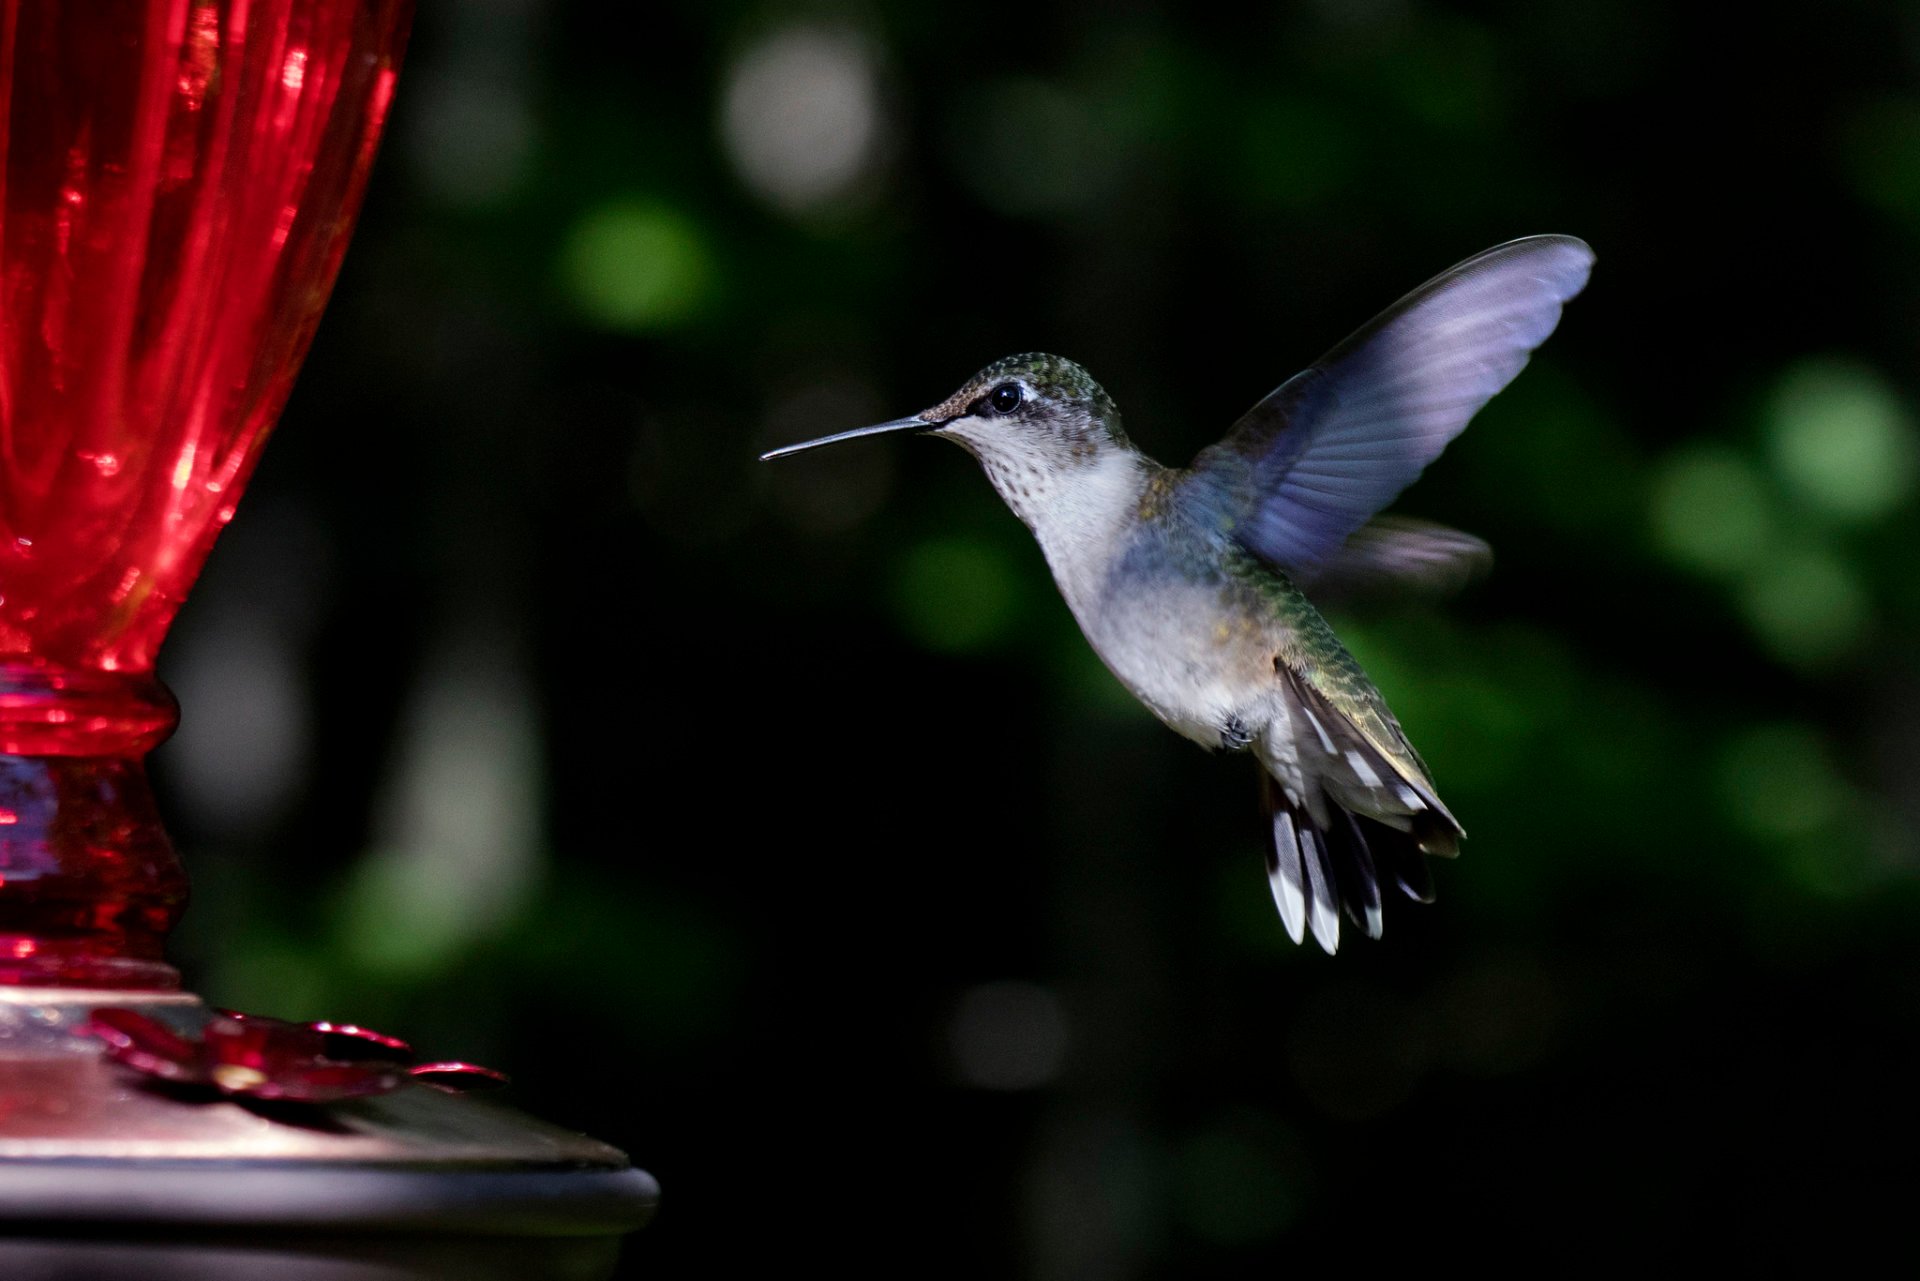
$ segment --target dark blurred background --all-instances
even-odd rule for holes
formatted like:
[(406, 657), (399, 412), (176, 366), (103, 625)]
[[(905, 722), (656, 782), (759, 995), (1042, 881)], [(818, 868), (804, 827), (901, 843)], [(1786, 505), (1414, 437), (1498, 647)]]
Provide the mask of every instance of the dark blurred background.
[[(160, 661), (185, 720), (154, 766), (196, 887), (175, 955), (211, 1001), (291, 1017), (351, 1018), (511, 1072), (517, 1105), (622, 1145), (665, 1185), (660, 1218), (627, 1249), (632, 1275), (735, 1275), (817, 1259), (840, 1273), (1095, 1278), (1272, 1275), (1275, 1266), (1481, 1249), (1523, 1225), (1566, 1225), (1570, 1249), (1723, 1222), (1759, 1240), (1793, 1220), (1720, 1209), (1907, 1183), (1920, 1026), (1916, 353), (1920, 346), (1920, 11), (1844, 0), (1792, 25), (1655, 3), (1327, 1), (1201, 18), (1172, 3), (605, 5), (466, 0), (424, 4), (364, 220), (308, 366), (248, 496)], [(1414, 284), (1492, 243), (1548, 230), (1586, 237), (1600, 265), (1553, 340), (1399, 506), (1489, 537), (1496, 570), (1462, 597), (1337, 616), (1472, 836), (1432, 907), (1390, 903), (1384, 942), (1351, 939), (1336, 959), (1287, 943), (1265, 884), (1253, 765), (1196, 751), (1131, 702), (1084, 645), (1029, 537), (958, 449), (895, 438), (761, 466), (760, 449), (930, 406), (990, 358), (1034, 348), (1072, 356), (1105, 382), (1145, 450), (1182, 462), (1267, 391)]]

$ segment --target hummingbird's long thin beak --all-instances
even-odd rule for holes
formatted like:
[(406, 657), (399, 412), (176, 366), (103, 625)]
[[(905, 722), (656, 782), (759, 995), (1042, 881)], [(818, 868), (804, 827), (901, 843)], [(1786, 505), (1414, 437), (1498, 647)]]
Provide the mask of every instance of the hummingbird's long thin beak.
[(915, 416), (893, 420), (771, 450), (760, 455), (760, 461), (772, 460), (827, 445), (858, 438), (880, 434), (905, 431), (928, 430), (938, 425), (923, 418)]

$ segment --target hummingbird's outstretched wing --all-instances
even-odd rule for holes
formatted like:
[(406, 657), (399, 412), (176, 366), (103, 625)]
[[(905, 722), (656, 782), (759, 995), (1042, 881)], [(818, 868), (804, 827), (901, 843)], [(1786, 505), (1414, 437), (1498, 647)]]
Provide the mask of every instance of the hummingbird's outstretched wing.
[(1573, 237), (1550, 235), (1517, 240), (1476, 255), (1416, 289), (1253, 407), (1220, 442), (1197, 455), (1192, 468), (1225, 491), (1245, 495), (1251, 506), (1236, 518), (1232, 535), (1250, 551), (1290, 575), (1307, 575), (1330, 558), (1363, 524), (1407, 487), (1488, 400), (1511, 381), (1558, 323), (1563, 304), (1585, 286), (1594, 258), (1589, 246)]

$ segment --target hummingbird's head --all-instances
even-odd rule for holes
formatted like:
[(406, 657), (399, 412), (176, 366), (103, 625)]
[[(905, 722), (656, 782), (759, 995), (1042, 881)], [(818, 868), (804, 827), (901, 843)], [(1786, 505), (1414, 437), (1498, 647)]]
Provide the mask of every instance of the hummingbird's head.
[(1003, 358), (985, 367), (944, 402), (917, 415), (932, 432), (955, 440), (991, 468), (995, 459), (1019, 460), (1061, 471), (1094, 460), (1115, 446), (1127, 446), (1117, 409), (1105, 390), (1077, 363), (1037, 352)]
[(1049, 496), (1072, 487), (1131, 450), (1112, 399), (1078, 364), (1057, 356), (1029, 353), (1004, 358), (987, 366), (944, 401), (916, 415), (770, 451), (763, 458), (780, 457), (819, 445), (885, 432), (916, 431), (950, 438), (974, 455), (1003, 499), (1030, 525)]
[(919, 414), (931, 433), (949, 438), (973, 455), (1005, 502), (1031, 526), (1041, 505), (1102, 465), (1131, 450), (1112, 399), (1077, 363), (1053, 355), (1028, 353), (1004, 358), (985, 367), (944, 402)]

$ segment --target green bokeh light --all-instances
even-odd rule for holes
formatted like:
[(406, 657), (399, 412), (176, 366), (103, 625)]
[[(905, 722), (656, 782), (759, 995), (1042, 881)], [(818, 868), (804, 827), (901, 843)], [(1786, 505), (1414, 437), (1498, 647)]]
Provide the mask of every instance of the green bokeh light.
[(336, 957), (278, 933), (255, 928), (242, 932), (230, 942), (227, 954), (203, 977), (202, 988), (226, 1007), (241, 1010), (271, 1010), (277, 1015), (296, 1019), (328, 1017), (330, 1012), (352, 1009), (356, 1018), (373, 1018), (359, 984), (343, 970)]
[(1848, 361), (1822, 359), (1799, 362), (1784, 374), (1768, 401), (1766, 419), (1769, 460), (1784, 484), (1823, 511), (1841, 519), (1861, 521), (1886, 515), (1911, 493), (1919, 457), (1912, 423), (1894, 392), (1873, 369)]
[(1650, 472), (1618, 417), (1594, 400), (1591, 390), (1564, 373), (1550, 358), (1537, 361), (1487, 408), (1484, 422), (1450, 448), (1449, 458), (1472, 467), (1488, 501), (1524, 512), (1529, 519), (1550, 528), (1615, 537), (1623, 524), (1638, 518)]
[(1676, 452), (1662, 463), (1653, 483), (1650, 516), (1655, 542), (1668, 557), (1687, 568), (1717, 574), (1737, 573), (1753, 567), (1766, 556), (1773, 539), (1772, 498), (1763, 477), (1749, 459), (1729, 446), (1708, 443)]
[(715, 282), (712, 255), (697, 224), (680, 213), (656, 202), (630, 201), (600, 206), (589, 211), (568, 233), (559, 267), (568, 296), (589, 318), (610, 328), (638, 332), (672, 328), (691, 318), (710, 297)]
[(1847, 787), (1834, 770), (1826, 745), (1813, 727), (1793, 722), (1757, 726), (1736, 734), (1723, 745), (1715, 762), (1716, 785), (1722, 805), (1730, 821), (1749, 834), (1768, 839), (1791, 839), (1816, 832), (1836, 821), (1848, 799)]
[(344, 885), (335, 922), (339, 950), (368, 972), (395, 979), (415, 979), (443, 973), (462, 959), (478, 941), (499, 924), (496, 913), (487, 910), (475, 895), (451, 888), (446, 881), (444, 863), (398, 850), (376, 849), (360, 860)]
[(1011, 629), (1016, 615), (1017, 590), (1011, 565), (999, 548), (966, 538), (956, 537), (930, 540), (909, 550), (895, 569), (893, 599), (902, 628), (929, 650), (957, 653), (984, 649), (1002, 640)]
[(1798, 547), (1756, 566), (1741, 590), (1741, 602), (1750, 625), (1768, 650), (1784, 662), (1803, 667), (1820, 667), (1845, 654), (1861, 640), (1871, 615), (1870, 603), (1856, 574), (1850, 565), (1822, 547)]
[(1875, 817), (1868, 802), (1838, 771), (1824, 736), (1812, 725), (1783, 722), (1752, 727), (1735, 735), (1723, 745), (1715, 762), (1715, 781), (1724, 811), (1734, 827), (1762, 840), (1771, 849), (1777, 869), (1798, 889), (1828, 896), (1843, 896), (1873, 885), (1884, 877), (1886, 852), (1899, 843), (1875, 834)]

